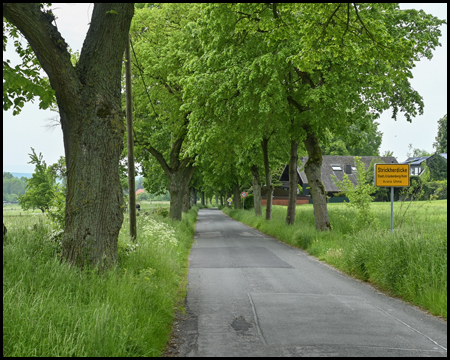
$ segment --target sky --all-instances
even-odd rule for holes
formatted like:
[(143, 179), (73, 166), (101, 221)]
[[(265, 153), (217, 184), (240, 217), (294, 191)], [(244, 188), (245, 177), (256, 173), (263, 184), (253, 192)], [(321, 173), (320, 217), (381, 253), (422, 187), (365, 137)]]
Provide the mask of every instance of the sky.
[[(409, 143), (415, 148), (434, 152), (433, 144), (438, 130), (438, 120), (447, 113), (447, 25), (442, 25), (441, 29), (442, 35), (440, 39), (441, 46), (434, 51), (432, 60), (423, 59), (416, 63), (416, 67), (412, 70), (413, 78), (410, 80), (413, 88), (422, 96), (425, 105), (423, 114), (412, 119), (412, 123), (407, 122), (404, 116), (400, 114), (396, 122), (391, 118), (392, 110), (385, 111), (377, 121), (381, 125), (377, 128), (383, 133), (382, 143), (380, 147), (380, 155), (387, 151), (392, 151), (399, 162), (406, 161)], [(52, 118), (58, 117), (58, 113), (47, 110), (39, 110), (38, 101), (27, 103), (19, 115), (13, 116), (11, 110), (3, 112), (3, 171), (26, 173), (32, 173), (35, 165), (27, 164), (30, 160), (29, 155), (32, 146), (37, 154), (42, 153), (43, 157), (47, 164), (54, 164), (64, 153), (63, 136), (59, 126), (50, 132), (46, 126), (50, 124)], [(93, 8), (93, 4), (65, 4), (54, 3), (52, 6), (58, 29), (73, 51), (80, 51), (88, 29)], [(422, 3), (414, 4), (400, 3), (401, 9), (420, 9), (441, 19), (447, 20), (447, 4)], [(3, 54), (3, 58), (11, 60), (12, 65), (17, 64), (19, 60), (11, 44)]]

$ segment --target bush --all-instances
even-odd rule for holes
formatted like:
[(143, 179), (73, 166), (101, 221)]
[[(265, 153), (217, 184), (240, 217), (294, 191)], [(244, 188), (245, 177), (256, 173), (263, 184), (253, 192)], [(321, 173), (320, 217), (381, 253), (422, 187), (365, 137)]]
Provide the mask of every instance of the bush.
[(250, 209), (254, 208), (254, 195), (249, 193), (245, 199), (244, 205), (244, 209)]
[(423, 200), (429, 200), (431, 196), (435, 197), (436, 195), (438, 199), (447, 199), (447, 182), (448, 181), (445, 180), (441, 181), (432, 181), (425, 184), (424, 195)]

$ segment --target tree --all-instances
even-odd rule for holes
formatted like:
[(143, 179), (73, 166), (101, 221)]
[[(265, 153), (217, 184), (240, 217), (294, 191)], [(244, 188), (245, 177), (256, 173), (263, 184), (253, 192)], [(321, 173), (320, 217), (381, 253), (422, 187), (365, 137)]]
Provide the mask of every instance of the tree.
[(430, 179), (431, 181), (435, 181), (446, 180), (447, 178), (447, 161), (441, 156), (437, 153), (435, 155), (430, 157), (426, 162), (430, 172)]
[(7, 172), (3, 172), (3, 200), (8, 201), (16, 201), (17, 195), (23, 194), (25, 193), (26, 179), (25, 177), (20, 178), (15, 178), (11, 173)]
[(91, 23), (83, 45), (78, 63), (73, 67), (66, 42), (52, 23), (55, 19), (51, 11), (45, 11), (40, 4), (20, 3), (3, 3), (3, 16), (21, 32), (28, 42), (43, 70), (47, 73), (51, 87), (55, 91), (62, 127), (67, 167), (67, 190), (66, 195), (65, 226), (62, 244), (62, 258), (71, 264), (81, 266), (98, 266), (102, 269), (112, 266), (117, 260), (117, 244), (118, 236), (123, 220), (123, 197), (120, 184), (118, 166), (123, 147), (124, 122), (121, 104), (121, 75), (123, 54), (134, 8), (133, 3), (95, 3), (93, 10)]
[(32, 147), (32, 153), (29, 155), (31, 160), (28, 163), (35, 165), (35, 170), (32, 176), (32, 178), (27, 180), (25, 195), (19, 195), (18, 199), (19, 203), (23, 210), (33, 209), (38, 208), (44, 213), (49, 210), (55, 195), (55, 191), (56, 181), (53, 173), (50, 168), (48, 168), (43, 158), (41, 152), (38, 157)]
[(7, 172), (3, 172), (3, 179), (13, 179), (14, 177), (11, 173)]
[(10, 66), (10, 60), (6, 58), (3, 62), (3, 110), (7, 110), (13, 107), (13, 115), (19, 114), (25, 102), (32, 101), (35, 96), (39, 97), (40, 101), (39, 106), (40, 109), (46, 109), (54, 103), (54, 92), (49, 83), (48, 78), (40, 77), (40, 65), (31, 47), (28, 43), (24, 46), (20, 43), (20, 33), (15, 26), (4, 18), (3, 23), (3, 50), (5, 53), (8, 40), (8, 38), (14, 39), (14, 45), (16, 52), (22, 60), (22, 64), (15, 66), (14, 68)]
[(348, 205), (357, 210), (357, 214), (356, 221), (359, 226), (366, 226), (372, 224), (375, 220), (375, 213), (370, 209), (370, 205), (374, 198), (371, 194), (375, 192), (377, 188), (374, 184), (366, 181), (366, 173), (364, 164), (358, 156), (355, 156), (355, 162), (357, 183), (356, 186), (352, 183), (347, 174), (344, 173), (342, 181), (339, 181), (333, 174), (332, 178), (338, 188), (343, 191), (350, 201)]
[[(154, 168), (155, 159), (166, 176), (166, 181), (170, 194), (170, 208), (169, 215), (171, 219), (181, 220), (183, 208), (187, 212), (189, 201), (189, 183), (194, 173), (195, 169), (193, 162), (196, 154), (188, 155), (185, 150), (185, 145), (188, 123), (187, 112), (181, 109), (183, 88), (180, 81), (186, 74), (182, 64), (188, 59), (182, 44), (186, 42), (187, 36), (187, 25), (197, 17), (196, 5), (190, 4), (163, 4), (159, 6), (145, 7), (137, 11), (131, 29), (131, 35), (133, 51), (132, 63), (135, 69), (133, 73), (138, 74), (134, 81), (135, 91), (135, 134), (136, 156), (142, 164), (144, 177), (149, 177), (149, 168)], [(153, 193), (152, 189), (148, 190)]]
[(327, 137), (326, 142), (321, 144), (321, 148), (324, 155), (353, 156), (379, 156), (379, 150), (382, 140), (382, 133), (378, 129), (378, 122), (373, 121), (372, 124), (369, 123), (365, 131), (361, 131), (361, 129), (356, 126), (349, 127), (347, 133), (336, 137), (330, 133)]
[[(198, 32), (205, 53), (195, 65), (197, 71), (192, 82), (192, 90), (185, 93), (185, 97), (191, 99), (193, 113), (209, 101), (196, 100), (201, 97), (208, 99), (219, 93), (223, 94), (220, 100), (211, 102), (209, 106), (223, 109), (222, 103), (235, 96), (241, 98), (243, 108), (248, 108), (247, 100), (255, 99), (251, 94), (261, 94), (256, 103), (261, 113), (275, 112), (283, 128), (290, 128), (291, 162), (294, 158), (301, 142), (309, 154), (305, 169), (314, 199), (314, 211), (317, 230), (330, 230), (325, 190), (321, 178), (322, 153), (320, 145), (328, 133), (338, 136), (344, 135), (352, 125), (364, 132), (381, 112), (391, 107), (395, 119), (399, 111), (404, 112), (408, 121), (423, 110), (422, 97), (410, 86), (411, 69), (420, 57), (432, 58), (432, 49), (439, 45), (439, 25), (445, 22), (423, 12), (414, 10), (400, 10), (397, 4), (271, 4), (208, 4), (198, 23), (201, 27)], [(295, 205), (288, 208), (287, 222), (292, 224), (295, 214)], [(296, 166), (289, 166), (294, 178)]]
[(417, 148), (413, 148), (413, 145), (411, 144), (408, 145), (408, 151), (406, 155), (408, 157), (406, 158), (422, 157), (430, 156), (433, 155), (425, 150)]
[(447, 153), (447, 114), (445, 114), (442, 118), (438, 120), (438, 133), (435, 139), (436, 141), (433, 145), (436, 149), (437, 154), (438, 153)]

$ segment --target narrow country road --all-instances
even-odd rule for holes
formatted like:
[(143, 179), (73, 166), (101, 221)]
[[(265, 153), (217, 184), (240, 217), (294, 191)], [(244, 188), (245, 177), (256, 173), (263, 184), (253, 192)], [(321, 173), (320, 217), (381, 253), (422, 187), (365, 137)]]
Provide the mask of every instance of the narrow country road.
[(383, 295), (368, 285), (355, 280), (325, 265), (301, 250), (293, 248), (232, 219), (215, 209), (201, 209), (198, 214), (195, 238), (189, 260), (188, 289), (186, 301), (187, 315), (176, 323), (172, 345), (174, 353), (179, 351), (178, 356), (391, 356), (447, 356), (447, 322), (434, 318), (399, 300)]

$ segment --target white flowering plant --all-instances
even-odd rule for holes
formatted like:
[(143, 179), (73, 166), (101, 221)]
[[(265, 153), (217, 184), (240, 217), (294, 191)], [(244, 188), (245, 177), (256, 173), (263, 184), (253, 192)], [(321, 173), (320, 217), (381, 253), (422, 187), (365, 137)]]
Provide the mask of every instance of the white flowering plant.
[(46, 240), (50, 242), (55, 249), (57, 253), (60, 253), (62, 248), (62, 238), (64, 231), (65, 230), (61, 229), (57, 228), (58, 229), (51, 229), (48, 233), (46, 239)]
[(175, 230), (167, 224), (163, 223), (151, 218), (146, 218), (144, 223), (142, 226), (143, 236), (150, 241), (147, 242), (157, 246), (161, 246), (178, 247), (178, 241), (175, 236)]

